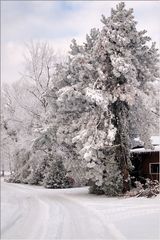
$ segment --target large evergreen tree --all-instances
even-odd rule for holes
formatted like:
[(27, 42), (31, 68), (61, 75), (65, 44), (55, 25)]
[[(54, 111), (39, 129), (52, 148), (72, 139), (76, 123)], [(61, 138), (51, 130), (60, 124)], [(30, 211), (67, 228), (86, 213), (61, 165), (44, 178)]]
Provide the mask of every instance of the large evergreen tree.
[[(133, 15), (133, 9), (126, 10), (124, 2), (117, 5), (116, 9), (111, 11), (111, 17), (106, 19), (103, 15), (102, 21), (104, 25), (94, 50), (94, 56), (97, 63), (100, 62), (99, 66), (101, 70), (103, 78), (98, 80), (103, 83), (101, 87), (111, 95), (111, 100), (108, 105), (112, 115), (112, 122), (116, 130), (115, 138), (113, 144), (116, 146), (115, 151), (115, 159), (118, 164), (120, 170), (123, 178), (123, 192), (129, 190), (129, 172), (131, 164), (129, 150), (130, 145), (129, 132), (129, 115), (133, 106), (137, 100), (144, 101), (140, 97), (145, 95), (148, 83), (157, 79), (158, 75), (158, 69), (157, 65), (158, 61), (158, 57), (157, 50), (154, 43), (149, 47), (146, 43), (151, 39), (145, 35), (146, 31), (137, 31), (136, 26), (136, 22)], [(147, 144), (149, 137), (146, 132), (142, 130), (141, 133), (143, 139)]]
[[(72, 141), (76, 144), (77, 150), (87, 166), (87, 175), (92, 187), (91, 192), (103, 192), (110, 195), (115, 195), (119, 193), (125, 192), (130, 189), (130, 181), (129, 172), (132, 168), (130, 157), (130, 147), (131, 125), (136, 123), (141, 123), (138, 129), (138, 133), (147, 146), (149, 146), (149, 135), (145, 128), (145, 124), (141, 124), (143, 115), (138, 114), (139, 109), (134, 110), (138, 103), (146, 107), (145, 111), (149, 113), (150, 111), (147, 107), (144, 100), (146, 100), (150, 84), (159, 77), (157, 64), (158, 62), (158, 54), (154, 42), (150, 48), (148, 43), (150, 38), (145, 35), (147, 31), (138, 31), (135, 22), (132, 9), (126, 10), (124, 3), (120, 3), (111, 11), (111, 15), (108, 19), (103, 16), (102, 21), (104, 25), (101, 31), (96, 34), (94, 40), (86, 47), (88, 42), (83, 46), (79, 46), (73, 40), (71, 63), (70, 61), (71, 71), (68, 75), (70, 78), (70, 85), (67, 89), (69, 93), (67, 99), (71, 100), (70, 96), (72, 96), (72, 102), (80, 109), (75, 100), (77, 98), (84, 99), (85, 107), (82, 111), (80, 125), (77, 133)], [(66, 104), (65, 92), (63, 90), (63, 98)]]

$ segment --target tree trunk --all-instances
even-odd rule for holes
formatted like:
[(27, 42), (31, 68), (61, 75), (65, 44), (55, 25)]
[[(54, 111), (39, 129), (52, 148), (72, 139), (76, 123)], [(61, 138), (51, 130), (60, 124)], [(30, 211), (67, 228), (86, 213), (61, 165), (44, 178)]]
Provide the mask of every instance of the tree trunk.
[(2, 164), (1, 167), (1, 176), (4, 177), (4, 164)]
[(113, 119), (113, 124), (116, 128), (117, 130), (114, 143), (115, 145), (119, 145), (116, 149), (116, 153), (115, 158), (119, 165), (119, 167), (121, 171), (123, 179), (123, 193), (130, 190), (129, 177), (129, 168), (130, 156), (129, 137), (129, 125), (128, 121), (129, 107), (127, 103), (119, 99), (111, 105), (111, 110), (114, 116)]
[(12, 174), (13, 173), (11, 165), (11, 162), (9, 162), (9, 166), (10, 174)]

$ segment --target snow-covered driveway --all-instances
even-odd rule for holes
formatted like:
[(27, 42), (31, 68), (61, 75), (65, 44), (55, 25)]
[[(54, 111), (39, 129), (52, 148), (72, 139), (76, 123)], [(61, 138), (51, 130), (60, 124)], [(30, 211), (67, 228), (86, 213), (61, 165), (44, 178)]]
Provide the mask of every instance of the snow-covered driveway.
[(137, 240), (142, 239), (160, 239), (160, 234), (159, 230), (160, 224), (160, 219), (159, 215), (160, 211), (159, 198), (150, 199), (140, 198), (128, 198), (124, 199), (112, 198), (108, 198), (104, 196), (88, 195), (88, 188), (82, 188), (58, 190), (45, 189), (41, 187), (36, 187), (27, 185), (13, 184), (1, 182), (1, 216), (2, 220), (1, 227), (1, 239), (38, 239), (44, 239), (89, 239), (110, 239), (108, 240), (116, 239), (120, 240), (125, 239), (133, 239)]

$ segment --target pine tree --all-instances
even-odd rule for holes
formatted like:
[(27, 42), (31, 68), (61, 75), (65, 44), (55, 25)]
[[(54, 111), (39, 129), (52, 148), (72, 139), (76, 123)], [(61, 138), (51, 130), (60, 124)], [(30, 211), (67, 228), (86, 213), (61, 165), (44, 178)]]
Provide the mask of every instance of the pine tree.
[[(129, 191), (129, 172), (131, 164), (130, 159), (130, 154), (129, 150), (130, 146), (129, 131), (129, 116), (132, 106), (136, 102), (137, 94), (140, 99), (140, 94), (145, 93), (145, 89), (147, 82), (154, 81), (158, 76), (158, 70), (157, 66), (158, 58), (157, 51), (154, 43), (149, 49), (147, 42), (151, 39), (145, 35), (146, 31), (142, 31), (138, 32), (136, 28), (136, 22), (133, 15), (133, 9), (126, 10), (124, 2), (117, 5), (116, 9), (111, 11), (111, 17), (107, 18), (103, 17), (102, 21), (104, 25), (94, 51), (96, 58), (94, 59), (99, 60), (102, 73), (104, 77), (101, 82), (103, 81), (103, 88), (113, 97), (109, 104), (109, 108), (113, 116), (112, 122), (116, 130), (115, 140), (113, 142), (114, 146), (119, 146), (115, 148), (115, 159), (119, 166), (123, 179), (123, 192)], [(145, 137), (145, 142), (148, 141)]]
[(50, 163), (50, 165), (47, 171), (47, 173), (44, 179), (44, 186), (47, 188), (54, 188), (54, 189), (59, 188), (63, 188), (72, 187), (71, 182), (69, 182), (69, 180), (67, 176), (67, 171), (66, 171), (64, 166), (62, 160), (58, 160), (56, 161), (52, 160)]
[[(149, 88), (149, 84), (158, 78), (158, 66), (157, 68), (158, 57), (157, 50), (154, 43), (150, 48), (148, 45), (150, 38), (145, 35), (146, 31), (137, 31), (133, 13), (133, 9), (125, 10), (125, 3), (119, 3), (116, 8), (111, 10), (111, 17), (108, 18), (102, 17), (102, 21), (104, 25), (103, 29), (99, 32), (93, 44), (91, 44), (89, 49), (78, 46), (75, 48), (76, 41), (74, 44), (74, 49), (78, 49), (76, 54), (74, 53), (70, 63), (71, 68), (70, 79), (70, 96), (80, 96), (84, 98), (85, 106), (82, 111), (79, 129), (72, 141), (75, 145), (79, 154), (86, 164), (87, 168), (87, 177), (92, 186), (91, 192), (103, 192), (108, 195), (115, 195), (126, 191), (130, 189), (130, 180), (129, 173), (132, 169), (132, 165), (130, 159), (130, 125), (135, 121), (131, 120), (131, 114), (135, 105), (140, 101), (144, 102), (144, 96), (147, 97), (147, 91)], [(150, 144), (149, 139), (149, 133), (143, 128), (146, 126), (141, 124), (141, 128), (138, 133), (140, 134), (146, 144), (146, 146)], [(78, 109), (82, 109), (82, 104), (80, 108), (74, 101)], [(77, 109), (73, 108), (72, 114)], [(73, 97), (72, 102), (76, 99)]]
[[(43, 159), (38, 159), (40, 160), (34, 158), (34, 159), (33, 158), (31, 162), (30, 160), (30, 164), (31, 172), (27, 179), (29, 184), (38, 185), (42, 185), (43, 181), (45, 177), (45, 173), (46, 169), (48, 166), (47, 156), (44, 157), (41, 153), (42, 156), (40, 157)], [(35, 161), (33, 164), (33, 160), (36, 160), (38, 161)], [(40, 156), (36, 155), (37, 158)]]

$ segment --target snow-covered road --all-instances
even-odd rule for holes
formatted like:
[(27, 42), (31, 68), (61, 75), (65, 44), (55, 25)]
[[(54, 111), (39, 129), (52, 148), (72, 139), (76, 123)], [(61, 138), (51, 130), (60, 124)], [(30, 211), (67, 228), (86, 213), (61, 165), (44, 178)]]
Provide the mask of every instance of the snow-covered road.
[(108, 198), (104, 196), (88, 195), (88, 188), (82, 188), (59, 190), (46, 189), (39, 187), (1, 182), (1, 239), (38, 239), (36, 240), (43, 239), (89, 239), (107, 239), (112, 240), (116, 239), (120, 240), (127, 239), (133, 239), (137, 240), (142, 239), (160, 239), (160, 234), (159, 230), (160, 224), (160, 219), (159, 215), (160, 211), (159, 198), (150, 199), (140, 198)]

